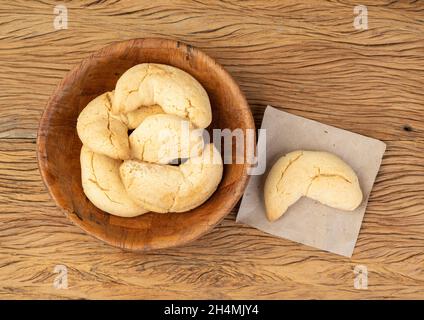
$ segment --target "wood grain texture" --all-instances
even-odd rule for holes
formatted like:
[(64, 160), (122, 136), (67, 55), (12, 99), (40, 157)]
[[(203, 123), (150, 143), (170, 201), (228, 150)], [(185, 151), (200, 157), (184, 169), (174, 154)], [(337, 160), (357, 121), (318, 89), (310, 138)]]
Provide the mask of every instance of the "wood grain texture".
[[(368, 31), (357, 31), (353, 27), (355, 1), (159, 1), (90, 1), (66, 2), (69, 18), (68, 30), (53, 30), (54, 1), (6, 1), (0, 4), (0, 209), (0, 298), (357, 298), (423, 298), (424, 286), (424, 86), (424, 3), (419, 1), (368, 1)], [(210, 233), (188, 246), (142, 254), (122, 251), (99, 242), (71, 224), (55, 206), (40, 179), (35, 154), (35, 140), (38, 121), (49, 96), (68, 70), (92, 52), (114, 41), (151, 36), (181, 40), (200, 48), (227, 68), (245, 93), (259, 127), (265, 105), (270, 104), (290, 112), (385, 141), (388, 147), (372, 193), (357, 244), (351, 260), (285, 240), (272, 237), (246, 226), (235, 224), (232, 214)], [(69, 290), (59, 290), (52, 286), (55, 276), (53, 269), (58, 263), (68, 266)], [(368, 266), (368, 290), (356, 290), (353, 285), (353, 268), (359, 264)]]

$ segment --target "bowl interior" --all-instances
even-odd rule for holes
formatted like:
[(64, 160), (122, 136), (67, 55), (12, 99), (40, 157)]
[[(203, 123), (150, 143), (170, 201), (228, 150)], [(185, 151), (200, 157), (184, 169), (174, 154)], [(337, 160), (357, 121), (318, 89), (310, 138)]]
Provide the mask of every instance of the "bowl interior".
[(59, 85), (49, 100), (41, 120), (38, 135), (38, 158), (40, 170), (44, 181), (50, 193), (57, 204), (73, 222), (90, 234), (112, 245), (128, 249), (142, 250), (169, 247), (189, 242), (209, 230), (230, 212), (242, 195), (248, 180), (247, 171), (249, 164), (225, 164), (223, 178), (218, 188), (209, 200), (199, 207), (188, 212), (163, 214), (150, 213), (134, 218), (123, 218), (110, 215), (96, 208), (86, 197), (82, 190), (79, 155), (82, 146), (76, 131), (76, 118), (89, 101), (106, 91), (113, 90), (118, 79), (125, 71), (136, 64), (148, 62), (168, 64), (186, 71), (196, 78), (205, 88), (211, 100), (213, 119), (210, 129), (216, 128), (233, 130), (237, 128), (246, 129), (254, 129), (254, 122), (248, 105), (238, 86), (227, 72), (212, 59), (197, 49), (176, 41), (160, 39), (137, 39), (113, 44), (100, 50), (85, 60), (68, 74)]

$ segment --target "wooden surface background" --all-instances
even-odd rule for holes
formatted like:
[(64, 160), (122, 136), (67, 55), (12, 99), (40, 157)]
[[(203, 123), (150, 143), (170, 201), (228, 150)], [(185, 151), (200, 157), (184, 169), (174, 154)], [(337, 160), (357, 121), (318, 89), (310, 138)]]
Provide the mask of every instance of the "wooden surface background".
[[(51, 1), (20, 1), (1, 1), (0, 11), (0, 298), (256, 298), (260, 299), (311, 298), (424, 298), (424, 1), (362, 1), (367, 5), (369, 30), (356, 30), (353, 26), (355, 1), (179, 1), (86, 1), (64, 2), (68, 9), (68, 30), (53, 29), (55, 3)], [(144, 254), (125, 252), (99, 242), (72, 225), (55, 206), (40, 179), (35, 154), (35, 141), (38, 122), (49, 95), (68, 70), (93, 51), (114, 41), (149, 36), (177, 39), (199, 47), (226, 67), (238, 82), (246, 95), (259, 126), (265, 105), (270, 104), (290, 112), (385, 141), (388, 147), (372, 193), (353, 257), (349, 259), (274, 237), (235, 222), (235, 214), (230, 215), (212, 232), (188, 246)], [(354, 289), (354, 269), (357, 264), (368, 267), (368, 290)], [(68, 270), (68, 289), (55, 289), (55, 265), (65, 265)]]

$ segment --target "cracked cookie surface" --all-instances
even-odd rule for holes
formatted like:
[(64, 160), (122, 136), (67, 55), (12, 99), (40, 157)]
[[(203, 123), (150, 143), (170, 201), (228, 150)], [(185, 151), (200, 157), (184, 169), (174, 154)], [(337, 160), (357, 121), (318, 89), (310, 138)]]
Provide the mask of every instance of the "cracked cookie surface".
[(266, 179), (264, 190), (264, 197), (267, 216), (270, 221), (274, 221), (283, 215), (291, 205), (304, 196), (308, 197), (326, 205), (339, 209), (351, 211), (357, 208), (362, 201), (362, 193), (357, 176), (351, 167), (336, 155), (327, 152), (311, 151), (293, 151), (280, 158), (272, 167)]
[[(89, 102), (79, 115), (77, 123), (77, 132), (83, 144), (80, 157), (82, 183), (84, 192), (88, 198), (97, 208), (114, 215), (126, 217), (135, 217), (148, 211), (161, 212), (181, 212), (190, 210), (200, 205), (208, 199), (216, 189), (222, 177), (223, 168), (221, 155), (212, 144), (204, 148), (203, 131), (211, 122), (212, 116), (209, 98), (204, 88), (192, 76), (181, 70), (171, 66), (155, 64), (140, 64), (126, 71), (118, 81), (114, 91), (104, 93)], [(188, 160), (179, 166), (169, 165), (172, 160)]]
[(152, 211), (163, 213), (170, 212), (182, 212), (190, 210), (204, 203), (212, 194), (216, 189), (222, 177), (223, 169), (222, 159), (220, 154), (213, 144), (207, 144), (205, 148), (200, 156), (191, 158), (179, 166), (164, 165), (153, 163), (149, 163), (136, 160), (127, 160), (123, 162), (120, 168), (120, 172), (124, 186), (131, 198), (143, 207)]
[(209, 98), (205, 90), (199, 82), (189, 74), (182, 70), (168, 65), (149, 63), (144, 63), (135, 66), (127, 70), (119, 79), (116, 84), (112, 110), (114, 114), (120, 114), (130, 112), (144, 106), (158, 105), (163, 109), (165, 113), (173, 114), (189, 120), (198, 128), (206, 128), (211, 123), (212, 115)]
[(89, 102), (85, 108), (81, 112), (77, 121), (77, 133), (83, 144), (95, 152), (101, 154), (108, 156), (115, 159), (129, 159), (130, 155), (128, 136), (128, 129), (125, 123), (121, 120), (120, 116), (116, 116), (111, 113), (113, 92), (106, 92)]
[(80, 156), (82, 185), (84, 192), (89, 200), (98, 208), (111, 214), (124, 217), (132, 217), (148, 212), (146, 210), (131, 199), (128, 195), (121, 180), (119, 172), (119, 168), (122, 162), (121, 160), (113, 159), (104, 155), (94, 152), (87, 147), (83, 145)]
[(131, 152), (132, 158), (144, 161), (163, 164), (167, 164), (176, 159), (184, 159), (200, 155), (203, 149), (202, 129), (194, 129), (190, 122), (175, 115), (169, 114), (153, 115), (144, 120), (131, 134), (129, 138)]

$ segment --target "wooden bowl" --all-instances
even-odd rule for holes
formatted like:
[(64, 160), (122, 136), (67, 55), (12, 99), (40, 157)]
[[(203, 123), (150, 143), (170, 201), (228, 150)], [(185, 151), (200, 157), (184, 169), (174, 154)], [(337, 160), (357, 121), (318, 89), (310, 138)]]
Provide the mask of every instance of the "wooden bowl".
[(56, 89), (50, 98), (41, 119), (37, 139), (37, 155), (41, 175), (51, 196), (69, 219), (88, 233), (112, 245), (126, 249), (141, 250), (164, 248), (188, 243), (210, 230), (228, 214), (240, 199), (248, 181), (248, 164), (225, 164), (223, 178), (215, 193), (202, 205), (188, 212), (163, 214), (149, 213), (133, 218), (125, 218), (113, 216), (98, 209), (88, 200), (83, 191), (81, 182), (80, 159), (81, 142), (77, 136), (76, 123), (78, 115), (90, 100), (107, 91), (113, 90), (118, 79), (126, 70), (137, 64), (149, 62), (172, 65), (188, 72), (202, 84), (208, 93), (212, 105), (213, 119), (210, 129), (216, 128), (233, 130), (237, 128), (254, 129), (254, 121), (249, 107), (243, 94), (234, 80), (217, 62), (196, 48), (176, 41), (161, 39), (135, 39), (110, 45), (94, 53), (69, 72)]

